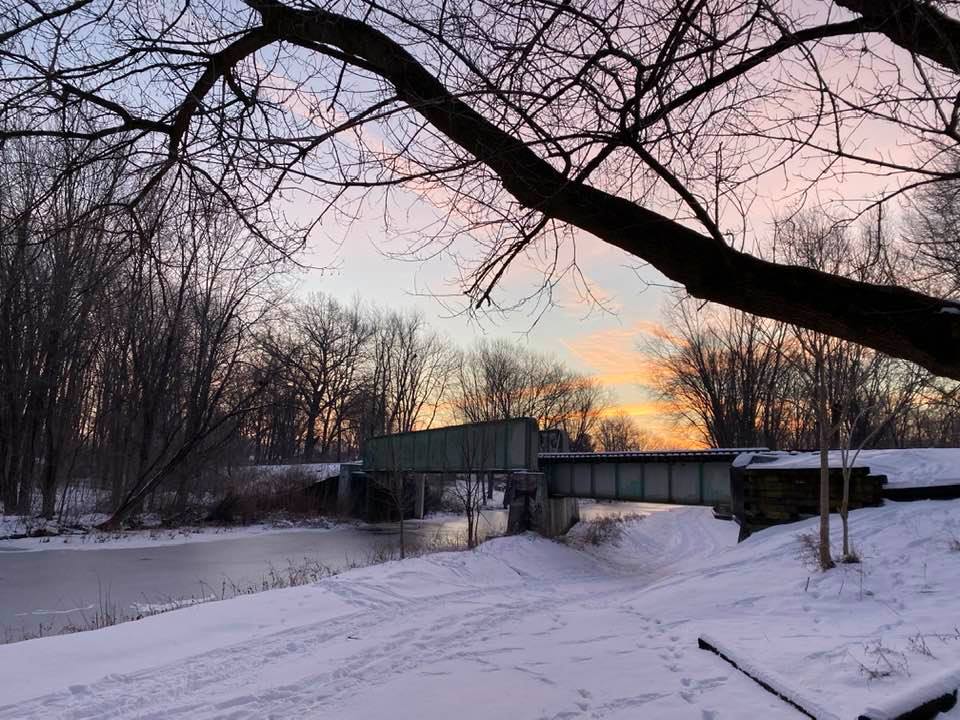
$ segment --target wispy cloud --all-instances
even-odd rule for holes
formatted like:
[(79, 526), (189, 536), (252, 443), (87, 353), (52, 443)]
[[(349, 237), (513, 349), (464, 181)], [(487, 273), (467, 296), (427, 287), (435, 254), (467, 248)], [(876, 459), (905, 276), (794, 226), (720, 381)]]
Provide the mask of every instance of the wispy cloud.
[(562, 341), (564, 345), (571, 354), (590, 369), (591, 373), (607, 386), (650, 386), (653, 376), (654, 364), (642, 348), (642, 343), (667, 332), (657, 323), (640, 319), (628, 326), (601, 330)]
[(655, 436), (659, 443), (669, 447), (698, 447), (704, 444), (694, 428), (676, 422), (676, 409), (669, 401), (655, 397), (653, 387), (657, 364), (644, 349), (645, 342), (669, 336), (668, 331), (658, 323), (645, 320), (640, 320), (626, 326), (606, 329), (586, 334), (564, 341), (565, 347), (591, 374), (612, 391), (615, 403), (605, 412), (610, 415), (622, 412), (633, 418), (641, 428)]

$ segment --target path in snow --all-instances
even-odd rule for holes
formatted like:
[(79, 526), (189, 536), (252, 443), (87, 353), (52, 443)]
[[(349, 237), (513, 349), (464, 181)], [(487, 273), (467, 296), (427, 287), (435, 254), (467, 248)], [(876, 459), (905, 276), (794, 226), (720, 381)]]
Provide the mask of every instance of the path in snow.
[(650, 533), (631, 534), (612, 564), (601, 548), (592, 555), (528, 536), (492, 541), (475, 553), (444, 554), (352, 572), (308, 588), (299, 588), (192, 608), (99, 632), (0, 647), (0, 675), (13, 691), (12, 705), (0, 706), (0, 718), (290, 718), (477, 718), (650, 718), (797, 717), (796, 713), (711, 654), (696, 649), (695, 631), (686, 619), (664, 621), (638, 610), (637, 593), (651, 582), (735, 540), (736, 527), (713, 520), (705, 509), (690, 509), (649, 516)]

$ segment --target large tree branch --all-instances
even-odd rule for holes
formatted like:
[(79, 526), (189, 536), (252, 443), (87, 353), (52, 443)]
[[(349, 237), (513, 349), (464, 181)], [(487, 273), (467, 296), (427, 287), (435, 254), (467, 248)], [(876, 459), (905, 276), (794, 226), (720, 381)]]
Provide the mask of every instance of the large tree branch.
[(901, 47), (931, 60), (954, 72), (960, 72), (960, 22), (934, 7), (932, 3), (919, 0), (835, 0), (836, 4), (861, 16), (865, 24), (865, 30), (881, 33)]
[(580, 228), (648, 262), (697, 297), (855, 341), (917, 363), (938, 374), (960, 379), (960, 307), (908, 289), (868, 284), (806, 268), (771, 263), (720, 244), (713, 239), (625, 199), (564, 177), (520, 140), (498, 128), (453, 95), (406, 50), (383, 33), (359, 21), (324, 11), (295, 11), (270, 0), (251, 0), (250, 4), (261, 13), (265, 26), (280, 37), (332, 45), (346, 56), (355, 56), (395, 87), (398, 95), (443, 133), (498, 174), (506, 189), (523, 205)]

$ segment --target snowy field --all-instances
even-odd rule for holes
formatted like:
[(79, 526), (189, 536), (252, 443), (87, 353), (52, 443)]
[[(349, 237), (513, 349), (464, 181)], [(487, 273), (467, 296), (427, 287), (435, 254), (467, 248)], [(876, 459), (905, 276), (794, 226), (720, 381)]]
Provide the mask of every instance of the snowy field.
[(854, 718), (868, 706), (888, 706), (939, 678), (944, 686), (960, 679), (960, 644), (957, 592), (960, 588), (960, 501), (891, 504), (851, 513), (852, 536), (864, 559), (862, 566), (843, 566), (822, 575), (798, 559), (798, 534), (814, 527), (815, 521), (765, 530), (736, 546), (737, 526), (713, 519), (708, 509), (689, 508), (657, 513), (627, 523), (615, 544), (592, 546), (581, 529), (565, 545), (530, 535), (492, 540), (471, 553), (446, 553), (352, 571), (317, 584), (201, 605), (103, 630), (0, 646), (0, 718), (368, 718), (467, 719), (514, 718), (794, 718), (802, 715), (713, 654), (697, 648), (697, 638), (706, 635), (821, 717)]

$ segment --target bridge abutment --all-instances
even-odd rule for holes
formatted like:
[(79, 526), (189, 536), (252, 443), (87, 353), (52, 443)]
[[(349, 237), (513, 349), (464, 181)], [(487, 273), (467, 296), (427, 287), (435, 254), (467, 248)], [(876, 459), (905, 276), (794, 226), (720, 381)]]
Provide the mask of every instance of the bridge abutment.
[(542, 473), (519, 473), (510, 479), (513, 486), (513, 498), (509, 505), (508, 532), (513, 533), (532, 531), (547, 537), (557, 537), (563, 535), (575, 524), (579, 521), (579, 506), (576, 498), (568, 497), (550, 497), (547, 479)]

